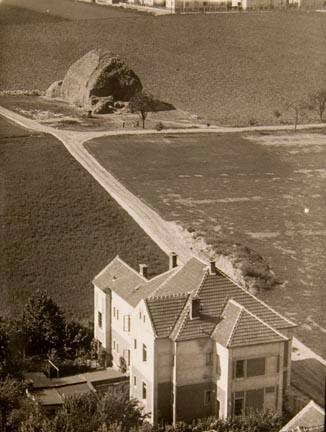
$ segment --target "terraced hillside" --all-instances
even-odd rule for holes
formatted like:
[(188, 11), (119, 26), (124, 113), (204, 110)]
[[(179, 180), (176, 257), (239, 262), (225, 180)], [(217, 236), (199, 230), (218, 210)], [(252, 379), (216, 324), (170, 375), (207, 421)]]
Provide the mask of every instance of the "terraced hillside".
[[(325, 87), (326, 53), (325, 47), (326, 27), (326, 14), (298, 12), (279, 12), (155, 17), (134, 12), (63, 0), (3, 0), (0, 5), (0, 25), (1, 50), (0, 89), (46, 88), (53, 81), (63, 77), (69, 65), (89, 50), (99, 47), (108, 49), (121, 55), (142, 79), (145, 86), (159, 97), (178, 107), (225, 124), (271, 123), (276, 121), (273, 115), (274, 109), (283, 110), (284, 102), (294, 95), (302, 95), (317, 87)], [(289, 115), (283, 112), (282, 120), (289, 120)]]
[(151, 275), (162, 272), (167, 266), (167, 257), (144, 233), (138, 226), (110, 197), (98, 184), (71, 156), (59, 141), (50, 136), (31, 134), (0, 119), (0, 246), (0, 291), (1, 295), (0, 314), (9, 314), (13, 317), (16, 312), (20, 310), (33, 290), (44, 289), (68, 312), (79, 318), (92, 319), (93, 305), (93, 294), (91, 280), (116, 254), (118, 254), (137, 270), (139, 263), (148, 263)]

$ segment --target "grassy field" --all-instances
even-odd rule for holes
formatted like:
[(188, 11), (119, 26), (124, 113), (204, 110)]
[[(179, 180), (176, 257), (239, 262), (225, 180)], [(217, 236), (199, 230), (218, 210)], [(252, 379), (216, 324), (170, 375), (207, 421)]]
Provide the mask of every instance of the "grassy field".
[(325, 135), (253, 135), (248, 137), (238, 134), (176, 135), (171, 134), (160, 136), (133, 136), (96, 139), (86, 145), (92, 155), (133, 192), (152, 206), (166, 219), (176, 221), (189, 230), (199, 233), (218, 250), (223, 250), (226, 242), (239, 242), (258, 252), (270, 263), (283, 285), (274, 290), (262, 293), (263, 298), (286, 315), (301, 324), (298, 334), (309, 344), (320, 350), (320, 338), (324, 335), (326, 324), (324, 305), (326, 301), (324, 283), (326, 275), (324, 263), (325, 239), (325, 178), (326, 172), (324, 162), (326, 156)]
[(0, 314), (9, 314), (13, 317), (33, 291), (38, 288), (45, 289), (61, 305), (67, 313), (72, 313), (75, 317), (92, 319), (93, 296), (91, 280), (117, 253), (137, 270), (139, 263), (148, 263), (151, 275), (159, 273), (167, 268), (167, 257), (144, 233), (138, 226), (80, 166), (57, 140), (49, 136), (30, 134), (0, 119), (0, 215), (1, 219), (0, 240), (1, 249), (0, 278), (1, 295)]
[[(325, 86), (326, 52), (324, 48), (326, 33), (326, 15), (312, 12), (278, 12), (156, 17), (124, 10), (59, 0), (3, 0), (0, 5), (0, 26), (1, 50), (0, 89), (47, 88), (52, 81), (62, 78), (70, 64), (89, 50), (99, 47), (108, 49), (119, 54), (132, 66), (147, 88), (159, 97), (178, 107), (223, 124), (246, 124), (250, 122), (269, 123), (275, 121), (272, 114), (275, 109), (283, 110), (284, 101), (294, 94), (303, 94), (317, 87)], [(20, 5), (34, 10), (21, 9), (12, 5)], [(285, 114), (284, 121), (289, 119)]]

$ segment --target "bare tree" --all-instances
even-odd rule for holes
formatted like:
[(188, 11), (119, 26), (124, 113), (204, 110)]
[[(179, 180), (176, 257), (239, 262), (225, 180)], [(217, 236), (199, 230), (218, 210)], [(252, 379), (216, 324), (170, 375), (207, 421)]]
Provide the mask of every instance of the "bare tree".
[(145, 121), (147, 117), (148, 113), (154, 110), (154, 102), (155, 102), (153, 97), (150, 93), (143, 91), (136, 93), (130, 100), (129, 104), (129, 108), (132, 113), (138, 113), (142, 121), (142, 127), (145, 128)]
[(321, 122), (323, 122), (323, 115), (326, 109), (326, 89), (322, 89), (310, 95), (309, 100), (309, 107), (311, 110), (315, 110), (318, 112), (320, 119)]
[(294, 132), (296, 132), (299, 121), (301, 117), (303, 117), (307, 108), (307, 102), (306, 102), (301, 98), (293, 98), (293, 99), (285, 103), (285, 108), (293, 114), (294, 118), (293, 117), (294, 127)]

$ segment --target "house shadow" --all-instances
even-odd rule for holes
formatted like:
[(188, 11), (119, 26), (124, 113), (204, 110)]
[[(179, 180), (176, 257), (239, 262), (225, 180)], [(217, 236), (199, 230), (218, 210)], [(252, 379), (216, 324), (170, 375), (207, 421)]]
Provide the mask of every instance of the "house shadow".
[(314, 358), (304, 359), (305, 360), (292, 361), (291, 368), (291, 386), (292, 386), (308, 398), (313, 400), (321, 406), (324, 406), (325, 400), (325, 390), (326, 370), (326, 366)]

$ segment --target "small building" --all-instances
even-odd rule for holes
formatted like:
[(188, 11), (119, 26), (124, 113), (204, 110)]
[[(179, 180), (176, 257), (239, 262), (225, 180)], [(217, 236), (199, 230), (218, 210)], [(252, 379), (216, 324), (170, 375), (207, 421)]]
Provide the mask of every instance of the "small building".
[(312, 400), (304, 407), (304, 408), (283, 427), (279, 432), (309, 432), (307, 431), (316, 432), (322, 432), (326, 430), (325, 415), (325, 410), (317, 404)]
[(234, 282), (219, 270), (213, 260), (209, 264), (192, 257), (185, 265), (178, 265), (176, 254), (171, 253), (169, 270), (149, 280), (147, 265), (141, 265), (138, 273), (117, 256), (94, 280), (94, 334), (98, 344), (111, 356), (115, 365), (126, 364), (130, 378), (130, 396), (138, 398), (154, 424), (163, 420), (170, 422), (185, 421), (210, 416), (225, 417), (242, 414), (249, 408), (268, 409), (281, 413), (283, 397), (290, 383), (292, 334), (295, 324), (281, 315)]
[(119, 371), (112, 369), (94, 371), (81, 374), (57, 378), (49, 378), (42, 372), (29, 372), (24, 374), (25, 381), (29, 384), (28, 391), (28, 396), (48, 412), (53, 413), (62, 406), (66, 398), (91, 392), (129, 392), (129, 379)]

